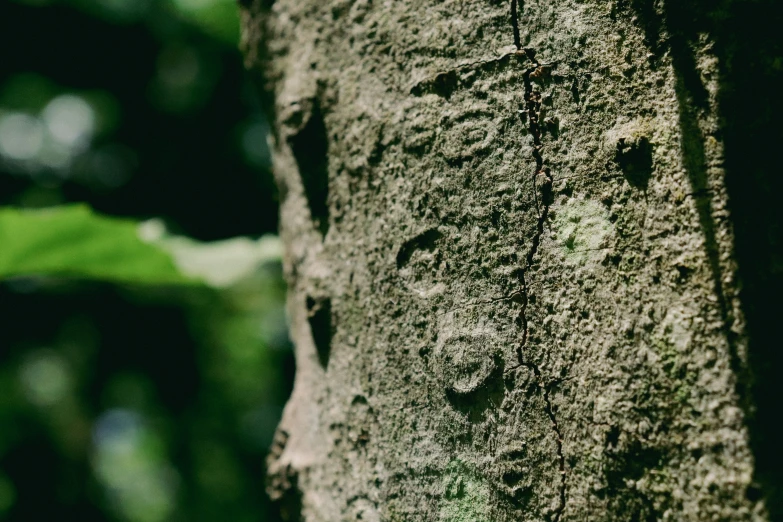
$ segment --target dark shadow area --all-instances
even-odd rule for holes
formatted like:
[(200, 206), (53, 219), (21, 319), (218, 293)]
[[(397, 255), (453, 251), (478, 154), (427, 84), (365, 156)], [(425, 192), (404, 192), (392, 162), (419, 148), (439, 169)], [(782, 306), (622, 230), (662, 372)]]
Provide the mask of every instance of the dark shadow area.
[(324, 370), (328, 369), (333, 331), (331, 304), (330, 299), (323, 299), (317, 300), (308, 296), (306, 304), (308, 312), (308, 321), (320, 364)]
[(456, 69), (445, 72), (438, 73), (434, 78), (417, 84), (412, 87), (410, 93), (415, 96), (421, 96), (432, 93), (448, 100), (451, 96), (458, 86), (459, 80)]
[(302, 512), (302, 493), (298, 485), (298, 475), (291, 475), (289, 487), (277, 498), (274, 499), (274, 506), (279, 510), (280, 516), (285, 522), (302, 522), (301, 514)]
[(431, 252), (436, 248), (436, 244), (444, 235), (436, 229), (432, 228), (424, 231), (407, 241), (400, 247), (396, 257), (397, 268), (401, 269), (409, 263), (414, 253), (418, 250), (425, 250)]
[[(298, 474), (288, 465), (285, 469), (274, 472), (266, 477), (266, 490), (272, 501), (273, 508), (282, 520), (294, 522), (300, 522), (302, 510), (302, 493), (298, 485)], [(289, 434), (285, 431), (278, 427), (273, 440), (269, 458), (274, 460), (279, 459), (283, 453), (288, 442)]]
[(464, 415), (470, 423), (476, 424), (486, 421), (489, 415), (496, 410), (502, 402), (505, 394), (505, 389), (503, 377), (503, 362), (501, 358), (496, 356), (493, 361), (494, 369), (480, 386), (468, 392), (450, 387), (446, 387), (446, 397), (452, 407)]
[(325, 236), (329, 228), (328, 187), (328, 138), (322, 112), (318, 103), (316, 101), (309, 119), (300, 132), (291, 138), (291, 147), (299, 170), (312, 219), (317, 229)]
[(535, 497), (535, 490), (528, 484), (529, 472), (528, 465), (530, 458), (526, 445), (521, 445), (512, 449), (506, 450), (501, 452), (496, 459), (495, 467), (498, 467), (499, 477), (501, 482), (500, 493), (513, 506), (517, 508), (525, 508), (530, 501)]
[[(628, 487), (628, 480), (639, 480), (650, 471), (660, 468), (665, 468), (666, 462), (664, 451), (656, 448), (644, 447), (640, 441), (634, 440), (625, 447), (618, 447), (619, 429), (614, 426), (607, 436), (605, 455), (606, 455), (606, 466), (603, 473), (608, 487), (596, 493), (599, 498), (608, 498), (611, 507), (610, 512), (626, 520), (637, 522), (653, 522), (660, 520), (661, 514), (655, 507), (653, 501), (639, 491)], [(613, 505), (617, 499), (622, 499), (622, 505)]]
[(615, 160), (618, 164), (625, 178), (631, 186), (640, 189), (646, 190), (653, 170), (652, 163), (652, 147), (649, 141), (645, 136), (627, 139), (622, 137), (618, 142), (615, 156)]
[[(746, 492), (752, 501), (763, 495), (773, 520), (783, 520), (783, 446), (779, 442), (778, 418), (783, 397), (783, 379), (779, 378), (783, 360), (777, 324), (783, 315), (781, 296), (783, 292), (783, 205), (778, 201), (783, 187), (783, 172), (778, 155), (783, 136), (780, 120), (783, 115), (783, 42), (780, 33), (783, 22), (783, 5), (774, 0), (744, 0), (713, 2), (702, 0), (668, 0), (662, 4), (653, 0), (636, 0), (630, 4), (645, 31), (651, 50), (658, 55), (669, 51), (674, 66), (678, 107), (682, 132), (684, 160), (704, 235), (707, 252), (731, 350), (738, 392), (746, 414), (755, 461), (755, 485)], [(719, 89), (718, 96), (720, 124), (713, 137), (725, 144), (724, 163), (730, 215), (734, 231), (741, 304), (748, 335), (748, 365), (744, 364), (736, 336), (729, 328), (733, 314), (721, 291), (722, 276), (718, 258), (705, 152), (706, 136), (699, 125), (699, 116), (707, 107), (709, 94), (703, 83), (696, 63), (694, 49), (707, 43), (704, 34), (708, 36), (719, 65)]]
[(724, 12), (716, 13), (716, 49), (721, 65), (720, 109), (724, 122), (725, 155), (731, 217), (735, 233), (735, 252), (739, 264), (740, 296), (749, 334), (750, 395), (754, 409), (748, 411), (752, 447), (756, 460), (756, 478), (761, 484), (773, 520), (783, 520), (783, 446), (780, 442), (780, 417), (783, 383), (779, 373), (783, 370), (783, 353), (778, 327), (783, 316), (783, 239), (781, 232), (783, 213), (780, 197), (783, 192), (783, 175), (779, 155), (783, 134), (783, 97), (783, 40), (780, 35), (783, 24), (783, 5), (773, 0), (753, 2), (735, 2)]

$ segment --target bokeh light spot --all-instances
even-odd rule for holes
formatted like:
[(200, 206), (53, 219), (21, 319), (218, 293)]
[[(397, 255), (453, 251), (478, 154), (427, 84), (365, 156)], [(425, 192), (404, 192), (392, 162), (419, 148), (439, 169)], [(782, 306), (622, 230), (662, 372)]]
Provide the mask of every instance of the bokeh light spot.
[(65, 94), (57, 97), (48, 103), (42, 112), (42, 116), (50, 134), (55, 141), (73, 151), (82, 150), (88, 146), (95, 130), (96, 116), (91, 106), (81, 97), (69, 94)]
[(242, 147), (245, 157), (250, 164), (259, 167), (269, 167), (271, 164), (271, 157), (267, 140), (270, 132), (269, 126), (265, 120), (261, 120), (252, 123), (246, 127), (242, 135)]
[(174, 510), (178, 475), (162, 457), (162, 443), (158, 435), (148, 427), (139, 413), (126, 409), (113, 409), (106, 412), (96, 421), (93, 431), (93, 440), (95, 447), (93, 466), (97, 477), (115, 510), (130, 522), (161, 522), (169, 519)]
[(41, 120), (25, 113), (13, 112), (0, 116), (0, 154), (12, 160), (25, 161), (34, 159), (40, 152), (44, 144), (45, 133)]
[(61, 401), (70, 389), (71, 385), (71, 376), (64, 360), (57, 353), (46, 351), (39, 351), (30, 355), (20, 368), (20, 378), (25, 396), (33, 403), (39, 406), (50, 406)]

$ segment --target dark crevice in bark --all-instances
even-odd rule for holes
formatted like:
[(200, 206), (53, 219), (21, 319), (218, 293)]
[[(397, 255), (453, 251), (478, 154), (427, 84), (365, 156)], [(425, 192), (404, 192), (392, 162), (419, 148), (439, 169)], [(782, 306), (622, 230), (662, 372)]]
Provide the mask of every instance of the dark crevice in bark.
[(264, 11), (268, 11), (274, 4), (276, 0), (236, 0), (237, 4), (242, 7), (246, 9), (252, 8), (255, 4), (259, 5), (260, 9)]
[(514, 44), (516, 49), (519, 50), (521, 49), (521, 42), (519, 26), (518, 13), (518, 7), (520, 8), (523, 6), (517, 4), (522, 1), (512, 0), (511, 3), (511, 20), (513, 32)]
[(653, 148), (648, 138), (644, 136), (632, 138), (620, 138), (615, 153), (615, 162), (619, 165), (624, 177), (630, 185), (638, 189), (647, 190), (653, 171)]
[[(523, 72), (524, 96), (524, 109), (521, 113), (528, 124), (529, 131), (533, 138), (533, 157), (535, 164), (533, 182), (537, 207), (539, 212), (535, 232), (523, 266), (519, 271), (521, 306), (519, 317), (522, 329), (522, 338), (518, 348), (518, 367), (525, 367), (531, 370), (542, 393), (545, 405), (545, 412), (551, 424), (556, 440), (556, 448), (560, 477), (558, 505), (553, 516), (554, 522), (559, 522), (565, 508), (566, 496), (566, 477), (562, 433), (550, 399), (550, 390), (544, 381), (540, 368), (536, 364), (525, 359), (525, 355), (529, 334), (529, 322), (527, 316), (527, 308), (529, 301), (529, 292), (526, 275), (532, 265), (539, 248), (552, 199), (552, 177), (550, 169), (544, 165), (541, 121), (541, 109), (542, 99), (541, 94), (533, 85), (533, 79), (542, 79), (549, 75), (552, 66), (538, 62), (534, 49), (521, 47), (519, 28), (519, 0), (511, 0), (511, 20), (517, 54), (523, 54), (534, 64)], [(538, 185), (540, 185), (541, 206), (538, 203)]]
[(328, 189), (328, 138), (322, 111), (316, 99), (312, 112), (304, 127), (296, 134), (290, 138), (291, 149), (298, 166), (305, 193), (313, 222), (324, 237), (328, 231), (329, 224)]
[(286, 476), (287, 480), (287, 484), (281, 489), (277, 495), (271, 494), (271, 499), (278, 507), (282, 520), (289, 522), (300, 522), (303, 520), (302, 515), (302, 492), (298, 484), (298, 475), (290, 466), (281, 474)]
[(564, 455), (562, 449), (563, 440), (562, 433), (555, 414), (554, 409), (550, 400), (550, 387), (544, 383), (542, 374), (538, 366), (534, 363), (522, 360), (520, 355), (519, 367), (525, 367), (532, 371), (536, 379), (537, 385), (542, 393), (545, 405), (545, 412), (550, 421), (556, 437), (558, 464), (560, 476), (559, 499), (559, 503), (553, 518), (554, 522), (558, 522), (560, 519), (564, 510), (566, 501), (566, 484), (565, 461)]
[(301, 521), (302, 501), (302, 493), (299, 487), (299, 474), (290, 465), (278, 466), (277, 463), (282, 456), (288, 443), (289, 435), (285, 430), (277, 427), (267, 460), (269, 471), (267, 478), (266, 490), (272, 502), (276, 505), (282, 520), (294, 522)]
[(424, 231), (407, 241), (400, 247), (396, 257), (397, 268), (402, 269), (411, 259), (414, 253), (418, 250), (434, 251), (437, 241), (443, 237), (443, 234), (435, 228), (431, 228)]
[(331, 305), (330, 299), (323, 299), (317, 300), (308, 296), (306, 302), (308, 314), (308, 320), (320, 364), (324, 370), (328, 369), (333, 331)]

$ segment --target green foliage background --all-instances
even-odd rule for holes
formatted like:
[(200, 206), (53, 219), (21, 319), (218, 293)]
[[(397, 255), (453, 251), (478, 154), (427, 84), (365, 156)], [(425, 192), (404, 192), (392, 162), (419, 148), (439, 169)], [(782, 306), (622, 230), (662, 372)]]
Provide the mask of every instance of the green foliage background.
[(263, 492), (264, 458), (292, 382), (293, 362), (286, 330), (276, 203), (265, 140), (267, 126), (237, 51), (238, 13), (233, 0), (11, 0), (0, 4), (0, 225), (0, 521), (56, 520), (153, 522), (175, 520), (276, 520)]

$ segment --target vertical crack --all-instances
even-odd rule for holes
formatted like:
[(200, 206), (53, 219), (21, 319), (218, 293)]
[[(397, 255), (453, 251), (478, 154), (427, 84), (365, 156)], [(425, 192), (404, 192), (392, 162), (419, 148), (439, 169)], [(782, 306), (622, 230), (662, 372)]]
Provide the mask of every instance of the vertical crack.
[(556, 437), (556, 449), (560, 478), (558, 501), (558, 505), (554, 513), (553, 522), (559, 522), (565, 507), (566, 499), (566, 481), (565, 460), (562, 448), (563, 440), (562, 433), (555, 414), (554, 409), (550, 400), (550, 388), (543, 383), (543, 377), (539, 368), (535, 363), (525, 361), (520, 359), (518, 367), (525, 367), (531, 370), (535, 376), (537, 385), (542, 390), (545, 407), (545, 412), (549, 419)]
[[(529, 325), (527, 314), (529, 295), (526, 274), (531, 267), (540, 245), (552, 201), (552, 177), (550, 169), (544, 165), (541, 124), (542, 100), (541, 92), (534, 88), (533, 80), (547, 76), (551, 70), (551, 66), (539, 62), (536, 58), (535, 50), (528, 48), (522, 48), (519, 27), (518, 0), (511, 0), (511, 20), (516, 54), (527, 57), (532, 64), (523, 73), (524, 95), (524, 109), (519, 111), (523, 121), (527, 121), (529, 131), (533, 138), (533, 150), (532, 155), (535, 162), (535, 168), (533, 180), (538, 216), (535, 232), (523, 266), (518, 272), (521, 289), (519, 293), (521, 307), (519, 318), (522, 330), (522, 338), (517, 351), (518, 367), (526, 367), (532, 371), (542, 392), (545, 405), (545, 412), (550, 421), (556, 440), (556, 448), (560, 477), (558, 505), (554, 513), (553, 522), (559, 522), (565, 507), (566, 497), (566, 481), (565, 460), (563, 452), (563, 437), (550, 398), (550, 389), (545, 383), (539, 367), (535, 363), (524, 360), (529, 334)], [(540, 186), (541, 206), (538, 205), (539, 194)]]
[(565, 460), (562, 447), (563, 445), (563, 437), (552, 406), (549, 396), (550, 389), (544, 386), (543, 390), (544, 394), (545, 408), (547, 414), (549, 418), (556, 436), (556, 443), (559, 471), (560, 475), (559, 498), (558, 506), (555, 511), (554, 522), (559, 522), (565, 507), (566, 499), (566, 481)]
[(517, 50), (521, 50), (521, 41), (519, 28), (518, 21), (518, 4), (517, 0), (511, 0), (511, 20), (514, 40), (514, 44)]

